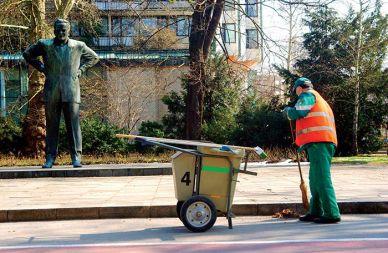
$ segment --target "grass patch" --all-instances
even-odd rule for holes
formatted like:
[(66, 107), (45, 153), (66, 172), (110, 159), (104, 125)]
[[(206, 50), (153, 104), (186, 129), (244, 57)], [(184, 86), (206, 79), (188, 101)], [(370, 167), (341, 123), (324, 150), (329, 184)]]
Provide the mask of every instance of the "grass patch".
[[(103, 155), (99, 156), (95, 155), (82, 155), (82, 162), (84, 165), (97, 164), (117, 164), (140, 163), (165, 162), (171, 162), (170, 156), (175, 152), (168, 151), (160, 154), (150, 154), (130, 153), (126, 155)], [(42, 158), (18, 157), (10, 155), (0, 155), (0, 167), (15, 166), (41, 166), (46, 159)], [(63, 155), (59, 155), (56, 160), (55, 165), (71, 165), (71, 159), (69, 154), (65, 154)]]
[[(167, 150), (165, 152), (158, 154), (154, 154), (150, 153), (146, 154), (138, 153), (129, 153), (125, 155), (112, 155), (108, 154), (99, 156), (95, 155), (83, 155), (82, 162), (84, 165), (99, 164), (123, 164), (134, 163), (171, 162), (171, 156), (176, 152)], [(362, 156), (340, 157), (334, 157), (332, 162), (338, 164), (388, 164), (388, 155), (364, 155)], [(4, 155), (0, 154), (0, 167), (23, 166), (41, 166), (44, 162), (44, 158), (33, 158), (10, 155)], [(296, 162), (296, 151), (291, 149), (271, 148), (273, 149), (266, 149), (267, 157), (265, 161), (272, 163), (280, 162), (289, 159)], [(71, 165), (71, 160), (70, 155), (66, 154), (57, 157), (56, 161), (56, 165)], [(252, 162), (263, 161), (258, 155), (251, 154), (248, 161)], [(298, 154), (301, 161), (308, 161), (304, 152)]]
[(339, 157), (334, 157), (332, 161), (333, 163), (362, 164), (388, 164), (388, 156), (386, 155), (363, 155), (361, 156)]
[[(82, 155), (82, 162), (84, 165), (99, 164), (117, 164), (140, 163), (165, 162), (171, 162), (171, 156), (176, 152), (169, 150), (165, 150), (165, 152), (158, 154), (154, 154), (150, 153), (146, 154), (138, 153), (129, 153), (126, 155), (122, 155), (118, 154), (114, 155), (109, 154), (97, 156), (98, 155)], [(45, 158), (34, 158), (10, 155), (4, 155), (0, 154), (0, 167), (23, 166), (41, 166), (44, 162)], [(265, 151), (268, 157), (264, 161), (275, 163), (287, 159), (291, 159), (296, 160), (296, 152), (290, 149), (284, 149), (274, 148), (266, 150)], [(55, 165), (71, 165), (71, 160), (70, 155), (64, 154), (57, 157)], [(252, 154), (248, 157), (250, 162), (263, 161), (257, 154)], [(302, 160), (305, 160), (304, 154), (300, 155)]]

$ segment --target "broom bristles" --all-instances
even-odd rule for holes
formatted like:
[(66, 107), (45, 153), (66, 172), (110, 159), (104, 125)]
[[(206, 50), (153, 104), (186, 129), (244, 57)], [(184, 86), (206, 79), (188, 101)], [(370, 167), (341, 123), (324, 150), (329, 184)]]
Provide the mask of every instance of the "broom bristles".
[(302, 194), (302, 202), (305, 209), (308, 210), (309, 208), (309, 203), (307, 195), (307, 188), (303, 180), (300, 185), (300, 187)]

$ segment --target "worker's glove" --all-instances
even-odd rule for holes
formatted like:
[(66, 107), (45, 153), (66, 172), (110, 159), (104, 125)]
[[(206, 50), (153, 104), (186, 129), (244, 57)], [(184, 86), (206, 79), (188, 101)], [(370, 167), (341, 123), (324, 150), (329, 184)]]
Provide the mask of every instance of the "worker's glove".
[(47, 75), (46, 69), (45, 68), (43, 64), (41, 62), (38, 66), (37, 70), (38, 68), (38, 72), (39, 71), (44, 74)]
[(289, 119), (288, 116), (288, 110), (292, 109), (290, 108), (292, 107), (288, 107), (288, 106), (284, 108), (282, 112), (284, 117), (288, 119)]

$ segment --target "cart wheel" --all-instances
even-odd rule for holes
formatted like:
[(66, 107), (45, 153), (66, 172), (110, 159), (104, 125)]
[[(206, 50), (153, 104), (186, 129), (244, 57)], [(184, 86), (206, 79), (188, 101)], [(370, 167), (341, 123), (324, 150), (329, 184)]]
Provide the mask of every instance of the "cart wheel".
[(204, 232), (211, 228), (214, 224), (217, 218), (217, 211), (215, 206), (211, 200), (203, 196), (198, 195), (192, 197), (184, 202), (181, 209), (180, 214), (181, 219), (183, 223), (190, 231), (195, 232)]
[(178, 218), (182, 221), (182, 219), (180, 213), (182, 206), (184, 202), (185, 201), (178, 201), (176, 205), (176, 210)]

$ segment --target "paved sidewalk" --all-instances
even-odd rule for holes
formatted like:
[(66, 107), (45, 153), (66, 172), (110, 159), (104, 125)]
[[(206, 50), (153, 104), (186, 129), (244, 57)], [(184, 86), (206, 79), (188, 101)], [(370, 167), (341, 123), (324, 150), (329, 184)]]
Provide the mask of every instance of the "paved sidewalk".
[[(44, 220), (67, 219), (145, 217), (176, 217), (173, 176), (169, 175), (149, 176), (93, 177), (53, 177), (10, 179), (0, 179), (0, 221)], [(301, 202), (300, 181), (297, 166), (272, 167), (266, 166), (249, 166), (250, 170), (258, 172), (258, 177), (239, 173), (234, 202), (233, 211), (238, 215), (268, 215), (287, 207), (302, 212)], [(345, 213), (388, 213), (388, 163), (379, 165), (333, 165), (332, 172), (332, 177), (341, 211)], [(308, 181), (308, 167), (304, 164), (303, 171), (306, 183)], [(108, 170), (110, 165), (105, 165)]]

